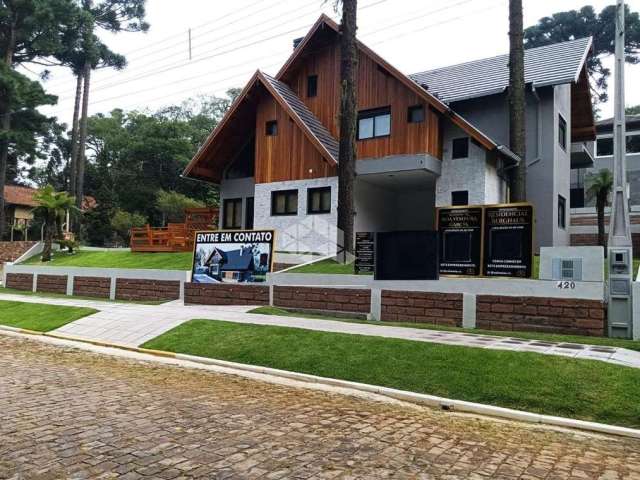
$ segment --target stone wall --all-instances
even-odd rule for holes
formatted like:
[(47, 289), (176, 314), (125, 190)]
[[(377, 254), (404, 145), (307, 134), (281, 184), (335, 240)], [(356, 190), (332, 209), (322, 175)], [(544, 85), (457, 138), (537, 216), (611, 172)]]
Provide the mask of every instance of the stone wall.
[(118, 278), (116, 280), (116, 292), (115, 297), (118, 300), (133, 301), (161, 301), (176, 300), (180, 298), (180, 281)]
[(37, 282), (36, 291), (39, 292), (53, 293), (62, 294), (66, 294), (67, 290), (67, 275), (37, 275)]
[(438, 325), (457, 326), (462, 326), (463, 308), (463, 295), (458, 293), (439, 293), (427, 292), (382, 290), (381, 297), (381, 321), (387, 321), (427, 323)]
[(519, 297), (484, 295), (478, 295), (476, 305), (477, 319), (476, 324), (477, 328), (491, 330), (528, 331), (595, 336), (601, 336), (605, 335), (606, 319), (606, 305), (602, 302), (596, 300), (574, 299), (565, 299), (538, 297)]
[(269, 287), (264, 285), (219, 284), (185, 283), (185, 304), (226, 305), (269, 305)]
[(13, 273), (7, 273), (6, 279), (7, 287), (19, 290), (32, 291), (33, 287), (33, 274)]
[(110, 294), (110, 278), (106, 277), (96, 277), (78, 276), (73, 278), (73, 295), (102, 298), (109, 298)]
[(355, 313), (369, 313), (371, 304), (371, 293), (369, 289), (342, 288), (308, 287), (282, 286), (274, 286), (273, 299), (274, 306), (296, 309), (321, 310), (329, 311)]
[(32, 241), (4, 241), (0, 243), (0, 263), (12, 262), (16, 260), (34, 246), (38, 242)]

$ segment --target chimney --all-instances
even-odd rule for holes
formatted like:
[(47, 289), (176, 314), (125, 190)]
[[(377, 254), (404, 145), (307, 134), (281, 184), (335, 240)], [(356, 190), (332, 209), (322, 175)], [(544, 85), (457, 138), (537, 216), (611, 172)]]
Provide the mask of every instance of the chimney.
[(295, 50), (297, 48), (304, 38), (305, 37), (298, 37), (300, 38), (295, 38), (293, 41), (293, 49)]

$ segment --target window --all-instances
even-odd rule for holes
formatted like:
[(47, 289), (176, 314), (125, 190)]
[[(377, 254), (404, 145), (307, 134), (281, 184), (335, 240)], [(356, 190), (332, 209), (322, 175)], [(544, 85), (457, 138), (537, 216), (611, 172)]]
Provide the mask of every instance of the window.
[(322, 187), (318, 188), (308, 188), (307, 211), (310, 214), (317, 214), (330, 213), (331, 209), (331, 187)]
[(567, 124), (564, 118), (560, 115), (558, 116), (559, 122), (558, 141), (561, 147), (565, 150), (566, 150), (567, 144)]
[(451, 193), (452, 203), (451, 201), (452, 206), (459, 206), (468, 205), (468, 191), (454, 191)]
[(410, 106), (408, 109), (408, 123), (420, 123), (424, 122), (425, 118), (425, 111), (423, 105), (417, 105), (415, 106)]
[(223, 229), (242, 229), (242, 201), (241, 197), (236, 199), (225, 199), (223, 203)]
[(631, 134), (627, 135), (626, 142), (626, 153), (640, 153), (640, 134)]
[(357, 139), (362, 140), (371, 138), (382, 137), (390, 135), (391, 119), (390, 107), (386, 107), (378, 109), (362, 111), (358, 113), (358, 128)]
[(585, 195), (584, 192), (584, 187), (574, 187), (570, 189), (570, 208), (583, 208), (584, 206)]
[(266, 121), (265, 132), (267, 136), (276, 136), (278, 132), (277, 124), (277, 120)]
[(297, 215), (298, 201), (298, 190), (285, 190), (281, 191), (272, 191), (271, 214), (272, 216), (283, 215)]
[(598, 138), (596, 142), (596, 155), (600, 157), (601, 156), (609, 156), (613, 155), (613, 137), (607, 138)]
[(468, 137), (453, 139), (452, 144), (452, 159), (467, 158), (469, 154), (469, 141)]
[(558, 227), (564, 229), (566, 228), (566, 201), (564, 197), (560, 195), (558, 197)]
[(318, 80), (318, 76), (316, 75), (311, 75), (307, 77), (307, 97), (316, 97), (317, 95)]

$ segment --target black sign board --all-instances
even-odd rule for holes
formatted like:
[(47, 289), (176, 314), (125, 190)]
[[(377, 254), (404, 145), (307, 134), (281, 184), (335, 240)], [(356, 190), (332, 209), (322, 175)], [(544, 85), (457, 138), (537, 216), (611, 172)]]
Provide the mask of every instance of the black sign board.
[(484, 207), (484, 275), (488, 276), (509, 277), (530, 278), (532, 274), (533, 232), (533, 206), (525, 204), (502, 205)]
[(397, 232), (390, 232), (378, 233), (376, 237), (376, 257), (375, 280), (435, 280), (439, 279), (438, 244), (438, 235), (436, 231), (401, 231)]
[(372, 232), (357, 232), (355, 238), (355, 244), (356, 258), (354, 268), (355, 274), (373, 274), (375, 269), (375, 234)]
[(439, 208), (438, 213), (438, 225), (440, 250), (439, 274), (444, 275), (454, 275), (477, 276), (481, 274), (482, 218), (483, 211), (482, 207), (464, 207), (462, 208)]

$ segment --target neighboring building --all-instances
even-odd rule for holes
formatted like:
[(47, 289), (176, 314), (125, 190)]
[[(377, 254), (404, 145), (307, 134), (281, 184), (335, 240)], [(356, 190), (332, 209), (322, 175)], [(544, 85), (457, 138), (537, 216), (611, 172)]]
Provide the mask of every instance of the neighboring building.
[[(595, 199), (587, 196), (585, 192), (588, 188), (588, 176), (602, 169), (612, 170), (613, 164), (613, 117), (596, 122), (597, 137), (595, 147), (595, 162), (592, 168), (579, 169), (571, 172), (571, 244), (576, 245), (597, 245), (597, 236)], [(632, 233), (634, 248), (640, 248), (640, 115), (626, 115), (626, 155), (627, 189), (629, 198)], [(607, 226), (609, 210), (607, 207), (605, 222)]]
[[(507, 55), (406, 76), (359, 41), (358, 76), (358, 131), (355, 196), (356, 208), (355, 231), (433, 230), (436, 206), (508, 202), (507, 175), (520, 160), (508, 148)], [(219, 184), (223, 207), (221, 228), (276, 228), (278, 236), (277, 250), (327, 252), (336, 244), (339, 107), (339, 26), (323, 15), (299, 44), (274, 78), (258, 70), (185, 170), (186, 175)], [(569, 169), (592, 164), (582, 143), (596, 138), (585, 61), (592, 45), (589, 38), (530, 50), (526, 52), (527, 110), (527, 137), (528, 193), (538, 212), (537, 238), (540, 245), (567, 245), (569, 240), (564, 210), (569, 197)]]

